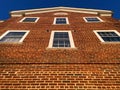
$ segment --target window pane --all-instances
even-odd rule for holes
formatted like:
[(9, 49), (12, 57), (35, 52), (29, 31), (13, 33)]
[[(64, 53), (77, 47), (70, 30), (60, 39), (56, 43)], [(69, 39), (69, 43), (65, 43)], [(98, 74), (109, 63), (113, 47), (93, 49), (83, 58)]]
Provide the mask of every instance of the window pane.
[(19, 42), (25, 34), (27, 32), (15, 32), (11, 31), (13, 32), (8, 32), (5, 36), (0, 39), (0, 42)]
[(26, 18), (21, 22), (35, 22), (37, 18)]
[(120, 41), (120, 37), (102, 37), (104, 41), (109, 42), (113, 42)]
[(27, 32), (10, 32), (4, 37), (21, 37)]
[(59, 45), (64, 45), (64, 40), (59, 40)]
[(120, 41), (120, 36), (119, 36), (114, 32), (97, 32), (105, 42), (116, 42)]
[(119, 36), (114, 32), (98, 32), (99, 35), (103, 37), (106, 36)]
[(67, 22), (66, 23), (66, 18), (57, 18), (56, 20), (56, 24), (66, 24)]
[(68, 35), (68, 33), (66, 32), (55, 32), (54, 38), (69, 38)]
[(0, 41), (1, 42), (18, 42), (21, 38), (8, 37), (3, 37)]
[(70, 44), (68, 32), (55, 32), (54, 34), (53, 47), (70, 47)]
[(91, 18), (88, 17), (86, 18), (85, 19), (89, 22), (98, 22), (101, 21), (97, 18), (93, 18), (89, 17)]
[(59, 47), (64, 47), (64, 44), (59, 44)]
[(87, 18), (87, 21), (99, 21), (99, 19), (95, 18)]
[(58, 47), (58, 45), (54, 44), (53, 43), (53, 47)]
[(58, 47), (59, 43), (59, 41), (58, 40), (54, 40), (53, 43), (53, 47)]
[(69, 40), (66, 40), (65, 43), (65, 47), (70, 47), (70, 44)]

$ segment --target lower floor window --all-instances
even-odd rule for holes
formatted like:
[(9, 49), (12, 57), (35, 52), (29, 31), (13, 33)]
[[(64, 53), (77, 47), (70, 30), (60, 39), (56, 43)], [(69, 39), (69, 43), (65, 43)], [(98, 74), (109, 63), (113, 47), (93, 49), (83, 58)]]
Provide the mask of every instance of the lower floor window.
[(52, 31), (50, 39), (49, 46), (47, 47), (52, 48), (65, 48), (69, 47), (70, 48), (74, 48), (74, 44), (72, 36), (71, 31)]
[(0, 42), (12, 42), (10, 43), (18, 42), (22, 42), (25, 38), (27, 35), (29, 31), (25, 30), (19, 30), (21, 31), (17, 30), (10, 30), (6, 32), (0, 37)]
[(54, 35), (53, 43), (53, 47), (70, 47), (70, 42), (68, 32), (55, 32)]
[(93, 32), (95, 32), (95, 33), (102, 42), (120, 42), (120, 34), (115, 30), (97, 30)]

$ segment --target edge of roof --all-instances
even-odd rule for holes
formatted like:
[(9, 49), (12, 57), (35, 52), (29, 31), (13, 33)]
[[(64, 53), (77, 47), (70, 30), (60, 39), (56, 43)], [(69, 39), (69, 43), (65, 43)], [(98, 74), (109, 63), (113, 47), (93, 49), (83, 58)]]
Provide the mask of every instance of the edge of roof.
[(61, 11), (75, 12), (79, 13), (94, 14), (102, 16), (112, 16), (113, 12), (109, 10), (104, 10), (96, 9), (92, 9), (80, 8), (66, 7), (53, 7), (49, 8), (45, 8), (33, 9), (23, 10), (11, 11), (10, 14), (12, 17), (18, 17), (31, 14), (46, 13), (48, 12)]
[(0, 23), (4, 22), (4, 20), (0, 20)]

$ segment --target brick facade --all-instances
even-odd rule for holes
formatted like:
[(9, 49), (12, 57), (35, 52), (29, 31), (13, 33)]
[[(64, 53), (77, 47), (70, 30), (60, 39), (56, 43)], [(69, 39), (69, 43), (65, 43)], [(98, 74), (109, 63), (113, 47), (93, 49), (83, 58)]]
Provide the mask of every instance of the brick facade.
[(114, 64), (73, 64), (13, 64), (15, 65), (9, 64), (11, 65), (1, 65), (0, 68), (0, 88), (3, 90), (9, 90), (7, 89), (14, 90), (55, 90), (102, 90), (100, 89), (107, 90), (119, 90), (120, 88), (120, 65)]
[[(62, 90), (99, 90), (103, 89), (108, 90), (120, 90), (120, 69), (119, 71), (120, 65), (120, 43), (102, 43), (95, 34), (92, 30), (117, 30), (120, 34), (120, 22), (110, 16), (102, 16), (91, 14), (78, 13), (63, 11), (69, 15), (54, 15), (54, 13), (61, 11), (56, 11), (54, 12), (41, 13), (37, 14), (25, 15), (27, 17), (40, 17), (37, 23), (22, 23), (18, 22), (23, 18), (23, 16), (19, 17), (12, 17), (4, 22), (0, 23), (0, 36), (8, 30), (30, 30), (30, 32), (25, 39), (22, 44), (0, 43), (0, 89), (4, 90), (8, 89), (11, 90), (15, 90), (19, 89), (24, 90), (57, 90), (55, 89)], [(52, 30), (69, 30), (72, 32), (73, 38), (76, 48), (77, 49), (47, 49), (51, 33)], [(68, 17), (70, 25), (53, 25), (54, 17)], [(82, 18), (88, 16), (96, 16), (102, 19), (105, 22), (93, 23), (86, 23)]]

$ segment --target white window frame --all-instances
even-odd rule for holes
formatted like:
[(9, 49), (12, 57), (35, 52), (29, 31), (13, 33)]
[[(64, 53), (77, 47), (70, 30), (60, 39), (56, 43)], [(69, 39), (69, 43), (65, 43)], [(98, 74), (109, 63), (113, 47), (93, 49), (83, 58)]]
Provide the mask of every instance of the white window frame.
[[(41, 18), (39, 17), (26, 17), (22, 18), (19, 22), (24, 23), (35, 23)], [(23, 22), (23, 20), (27, 19), (25, 18), (36, 18), (35, 22)]]
[[(103, 20), (102, 19), (98, 17), (83, 17), (84, 21), (88, 23), (94, 23), (99, 22), (103, 22)], [(100, 21), (87, 21), (87, 19), (85, 18), (96, 18)]]
[[(65, 25), (69, 24), (69, 22), (68, 17), (55, 17), (54, 18), (53, 24), (56, 25)], [(57, 18), (65, 18), (66, 20), (66, 24), (56, 24), (56, 22)]]
[[(48, 48), (75, 48), (75, 47), (72, 35), (71, 31), (65, 31), (55, 30), (51, 32), (51, 34), (49, 42)], [(70, 44), (70, 47), (53, 47), (54, 34), (56, 32), (68, 32)]]
[(23, 41), (30, 31), (28, 30), (9, 30), (7, 31), (3, 34), (0, 36), (0, 40), (1, 39), (6, 36), (9, 32), (26, 32), (18, 42), (0, 42), (1, 43), (22, 43)]
[[(120, 33), (118, 31), (114, 30), (95, 30), (93, 31), (100, 41), (106, 43), (117, 43), (115, 42), (105, 42), (102, 38), (97, 32), (115, 32), (119, 37), (120, 35)], [(119, 41), (119, 43), (120, 43), (120, 42)]]

